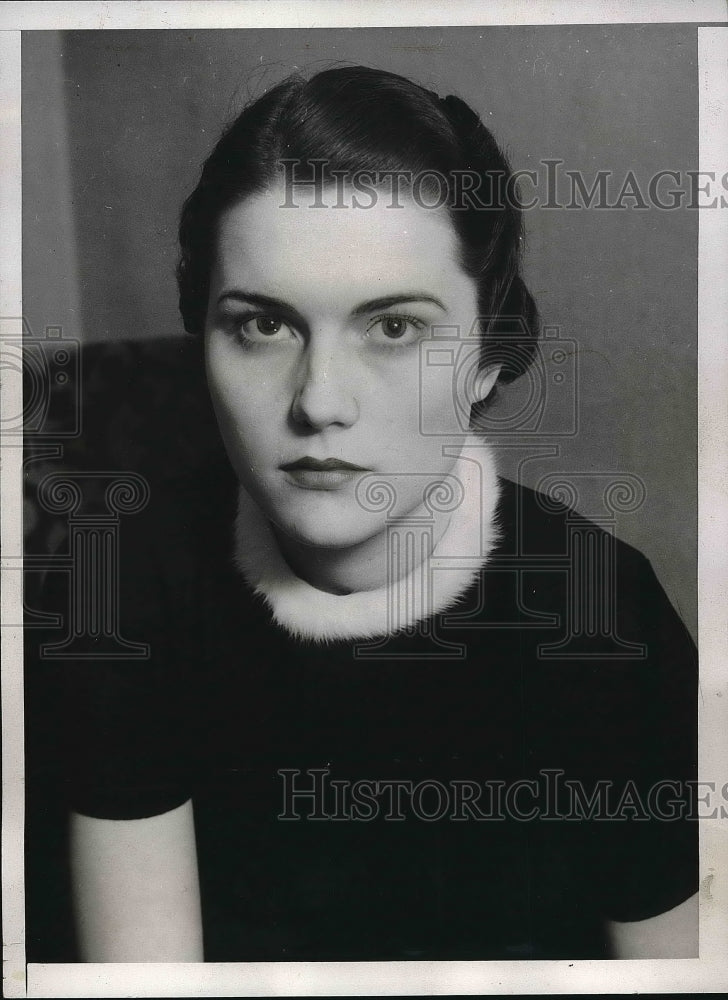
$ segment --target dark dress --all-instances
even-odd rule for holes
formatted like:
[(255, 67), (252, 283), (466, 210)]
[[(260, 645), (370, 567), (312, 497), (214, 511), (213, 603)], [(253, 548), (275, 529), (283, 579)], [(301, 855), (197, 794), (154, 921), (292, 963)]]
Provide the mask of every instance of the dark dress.
[[(146, 511), (124, 520), (121, 542), (120, 625), (124, 638), (150, 645), (144, 660), (93, 659), (69, 661), (29, 660), (30, 959), (70, 959), (49, 947), (48, 893), (64, 896), (63, 877), (48, 875), (47, 840), (48, 803), (64, 801), (90, 816), (132, 818), (153, 815), (194, 799), (207, 961), (576, 958), (605, 958), (602, 919), (638, 920), (662, 913), (697, 889), (697, 833), (689, 784), (696, 776), (696, 660), (693, 644), (644, 557), (578, 515), (505, 480), (496, 514), (503, 534), (486, 566), (455, 609), (419, 629), (372, 642), (303, 643), (273, 624), (264, 602), (253, 594), (231, 561), (236, 489), (228, 469), (216, 469), (154, 493)], [(66, 613), (65, 574), (50, 573), (49, 606)]]

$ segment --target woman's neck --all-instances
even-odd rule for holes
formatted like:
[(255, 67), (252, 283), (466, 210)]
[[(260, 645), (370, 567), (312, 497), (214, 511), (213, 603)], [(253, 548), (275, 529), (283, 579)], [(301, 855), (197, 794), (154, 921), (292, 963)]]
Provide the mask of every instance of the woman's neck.
[[(407, 545), (397, 544), (397, 522), (370, 538), (353, 546), (332, 548), (305, 545), (291, 538), (271, 524), (272, 530), (284, 559), (297, 576), (318, 589), (336, 595), (345, 595), (360, 591), (373, 591), (392, 584), (412, 573), (432, 551), (446, 531), (451, 518), (451, 513), (431, 513), (423, 508), (414, 512), (406, 521)], [(421, 513), (427, 517), (417, 517)]]

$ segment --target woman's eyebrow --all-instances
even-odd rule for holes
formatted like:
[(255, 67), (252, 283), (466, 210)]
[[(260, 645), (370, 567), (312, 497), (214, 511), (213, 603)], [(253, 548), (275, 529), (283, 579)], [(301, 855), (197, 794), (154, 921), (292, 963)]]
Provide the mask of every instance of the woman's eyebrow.
[[(447, 311), (445, 305), (436, 297), (423, 292), (415, 291), (380, 297), (363, 302), (352, 311), (352, 315), (359, 316), (386, 309), (399, 304), (421, 302), (433, 304), (443, 311)], [(222, 293), (218, 298), (218, 305), (227, 298), (298, 317), (298, 311), (288, 304), (276, 298), (239, 289), (230, 289)]]
[(421, 292), (409, 292), (387, 296), (366, 301), (354, 309), (352, 314), (357, 316), (388, 308), (395, 305), (413, 302), (425, 302), (433, 304), (437, 306), (443, 311), (447, 311), (446, 308), (439, 299), (429, 294)]
[(237, 289), (232, 289), (223, 292), (218, 298), (217, 303), (218, 305), (227, 299), (232, 299), (238, 301), (292, 315), (298, 316), (298, 312), (293, 307), (279, 299), (260, 294)]

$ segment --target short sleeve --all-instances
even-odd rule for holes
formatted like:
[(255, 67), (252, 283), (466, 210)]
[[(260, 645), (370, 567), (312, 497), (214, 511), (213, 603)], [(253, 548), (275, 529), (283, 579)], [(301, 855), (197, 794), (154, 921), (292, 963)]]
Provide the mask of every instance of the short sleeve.
[[(34, 725), (45, 729), (34, 738), (35, 760), (46, 773), (54, 771), (63, 797), (71, 809), (93, 817), (131, 819), (161, 814), (185, 802), (191, 795), (190, 734), (194, 624), (189, 589), (182, 584), (193, 572), (189, 554), (160, 518), (161, 496), (149, 511), (123, 518), (119, 530), (115, 585), (90, 597), (67, 568), (48, 571), (42, 609), (61, 616), (63, 626), (33, 634), (34, 654), (28, 657), (30, 712)], [(62, 656), (57, 655), (75, 615), (79, 618), (79, 602), (94, 600), (114, 601), (114, 613), (105, 619), (114, 623), (115, 636), (94, 635), (89, 627)], [(81, 620), (89, 626), (88, 608), (82, 608)]]
[(675, 907), (698, 890), (698, 826), (694, 811), (694, 783), (697, 777), (697, 653), (689, 633), (671, 605), (648, 560), (627, 545), (617, 547), (618, 617), (619, 638), (643, 646), (643, 654), (623, 667), (623, 697), (613, 701), (606, 743), (613, 748), (609, 815), (592, 821), (592, 832), (594, 846), (593, 871), (604, 916), (619, 921), (635, 921), (650, 918)]

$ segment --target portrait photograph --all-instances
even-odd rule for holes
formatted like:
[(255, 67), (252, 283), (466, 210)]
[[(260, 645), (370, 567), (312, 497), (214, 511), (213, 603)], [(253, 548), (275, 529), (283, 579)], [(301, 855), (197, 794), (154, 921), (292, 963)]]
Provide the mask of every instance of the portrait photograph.
[(721, 3), (537, 4), (394, 4), (154, 4), (8, 4), (2, 15), (4, 132), (2, 301), (4, 909), (7, 996), (201, 996), (562, 992), (708, 992), (726, 975), (728, 773), (725, 666), (728, 187), (728, 19)]

